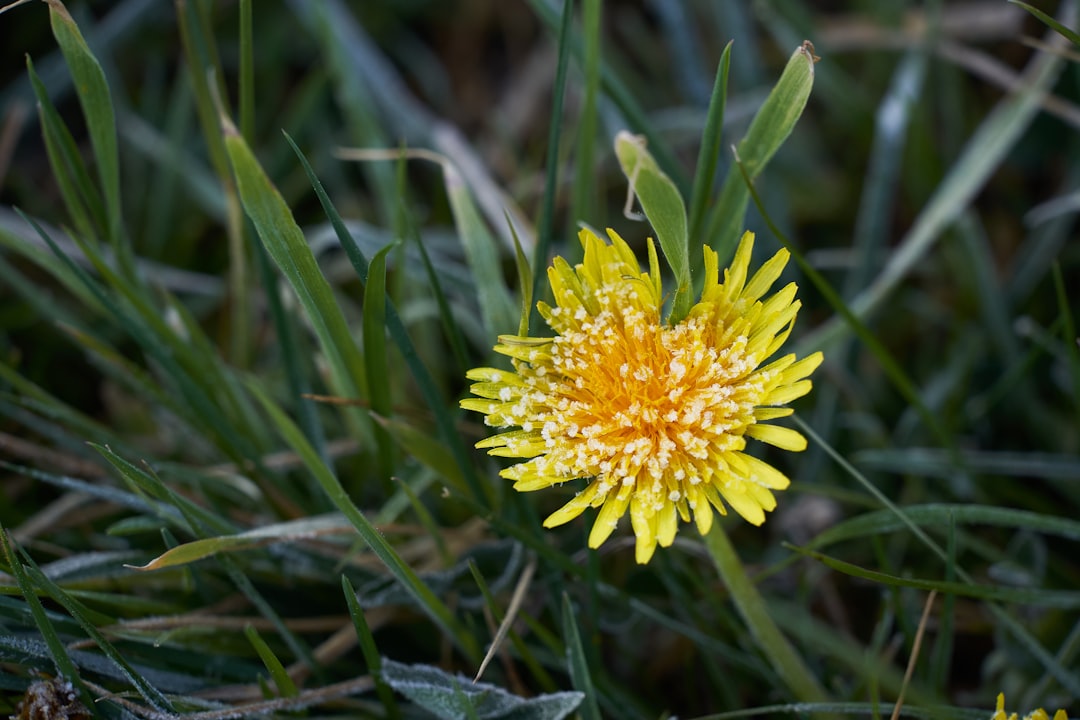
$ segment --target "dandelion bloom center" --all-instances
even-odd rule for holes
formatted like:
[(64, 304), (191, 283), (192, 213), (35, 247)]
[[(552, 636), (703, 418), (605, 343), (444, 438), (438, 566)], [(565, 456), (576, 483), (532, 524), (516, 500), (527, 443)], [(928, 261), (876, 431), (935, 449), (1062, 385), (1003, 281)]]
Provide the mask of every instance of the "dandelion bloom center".
[(788, 258), (780, 252), (747, 281), (753, 234), (745, 234), (731, 268), (719, 283), (716, 254), (706, 248), (706, 281), (701, 300), (674, 326), (661, 320), (662, 297), (655, 251), (650, 244), (650, 272), (642, 273), (629, 247), (612, 231), (610, 246), (587, 230), (581, 233), (586, 259), (574, 269), (558, 257), (548, 273), (556, 305), (538, 304), (554, 338), (503, 336), (495, 350), (513, 358), (515, 372), (480, 367), (469, 372), (476, 397), (462, 401), (463, 407), (485, 413), (489, 426), (518, 428), (478, 443), (495, 455), (532, 459), (501, 471), (521, 491), (536, 490), (577, 478), (592, 478), (586, 489), (544, 522), (548, 528), (571, 520), (589, 506), (601, 508), (588, 543), (598, 548), (628, 509), (637, 541), (637, 561), (646, 563), (657, 546), (672, 544), (680, 517), (687, 522), (692, 514), (702, 534), (711, 528), (713, 508), (724, 514), (728, 504), (751, 523), (760, 524), (776, 503), (771, 491), (785, 488), (789, 481), (778, 470), (743, 452), (748, 436), (791, 450), (803, 450), (806, 441), (794, 430), (761, 423), (791, 413), (778, 406), (810, 391), (807, 377), (821, 361), (820, 352), (797, 362), (792, 354), (760, 367), (785, 341), (799, 307), (793, 283), (763, 302), (759, 300), (778, 277)]

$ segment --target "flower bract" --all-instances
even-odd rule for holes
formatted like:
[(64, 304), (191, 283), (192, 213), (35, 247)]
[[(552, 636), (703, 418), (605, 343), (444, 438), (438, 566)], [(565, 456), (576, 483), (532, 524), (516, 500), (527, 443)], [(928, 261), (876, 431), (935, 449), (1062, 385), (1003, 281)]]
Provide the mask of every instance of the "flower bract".
[(547, 272), (555, 304), (537, 303), (553, 337), (500, 336), (496, 351), (511, 358), (514, 371), (478, 367), (468, 372), (475, 397), (462, 400), (462, 407), (485, 414), (486, 425), (509, 429), (477, 444), (493, 455), (525, 460), (500, 472), (520, 491), (534, 491), (581, 478), (589, 479), (586, 488), (545, 520), (545, 527), (557, 526), (579, 516), (587, 507), (600, 508), (589, 538), (589, 547), (600, 547), (628, 511), (636, 540), (636, 560), (647, 563), (658, 545), (671, 546), (681, 521), (694, 520), (702, 535), (709, 532), (715, 511), (725, 515), (729, 506), (749, 522), (759, 526), (776, 503), (773, 493), (790, 485), (786, 475), (745, 451), (748, 437), (794, 452), (806, 448), (805, 437), (792, 429), (767, 423), (793, 412), (782, 406), (810, 391), (809, 376), (823, 359), (820, 351), (799, 360), (791, 353), (770, 361), (787, 339), (800, 306), (794, 282), (765, 297), (789, 260), (783, 249), (749, 276), (754, 234), (744, 233), (731, 265), (720, 280), (717, 254), (706, 246), (704, 285), (700, 300), (674, 325), (662, 321), (663, 296), (656, 250), (649, 241), (649, 271), (643, 273), (630, 247), (609, 229), (610, 245), (588, 229), (579, 234), (584, 248), (584, 262), (574, 267), (558, 256)]

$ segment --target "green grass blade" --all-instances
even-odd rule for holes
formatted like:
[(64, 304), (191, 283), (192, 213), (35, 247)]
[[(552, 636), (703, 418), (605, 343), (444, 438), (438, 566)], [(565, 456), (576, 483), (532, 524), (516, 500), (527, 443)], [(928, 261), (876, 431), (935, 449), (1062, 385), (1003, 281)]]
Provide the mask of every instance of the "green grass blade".
[(1041, 588), (1021, 588), (981, 585), (964, 582), (942, 581), (897, 576), (860, 567), (854, 564), (821, 553), (785, 543), (786, 547), (800, 554), (815, 560), (836, 571), (881, 585), (912, 588), (929, 591), (934, 590), (943, 594), (1038, 607), (1073, 609), (1080, 607), (1080, 592), (1052, 590)]
[[(453, 455), (454, 461), (475, 499), (482, 500), (485, 496), (484, 486), (469, 459), (468, 453), (454, 424), (454, 419), (449, 411), (432, 376), (422, 362), (392, 301), (388, 299), (386, 307), (387, 328), (419, 388), (435, 420), (441, 436)], [(367, 282), (369, 264), (356, 242), (349, 232), (307, 159), (290, 137), (286, 133), (285, 138), (296, 154), (320, 202), (361, 282)]]
[(1007, 0), (1012, 4), (1016, 5), (1022, 8), (1038, 19), (1044, 24), (1051, 28), (1074, 44), (1080, 46), (1080, 34), (1066, 26), (1053, 17), (1033, 6), (1019, 0)]
[(244, 629), (245, 635), (264, 664), (279, 692), (281, 697), (294, 697), (298, 695), (298, 690), (292, 679), (287, 673), (282, 663), (252, 625), (248, 624)]
[[(566, 72), (570, 50), (570, 30), (573, 24), (574, 0), (564, 0), (557, 44), (558, 55), (547, 141), (547, 154), (544, 192), (537, 227), (536, 244), (533, 255), (533, 288), (539, 287), (549, 261), (548, 256), (552, 241), (556, 198), (558, 189), (559, 150), (563, 121), (563, 102), (566, 84)], [(530, 329), (536, 328), (540, 319), (539, 314), (534, 308), (530, 313)]]
[(582, 104), (578, 122), (571, 200), (568, 226), (572, 229), (580, 222), (601, 223), (599, 194), (595, 178), (595, 160), (598, 137), (598, 98), (600, 86), (601, 50), (601, 30), (602, 0), (582, 0), (582, 15), (583, 50), (582, 54), (583, 88)]
[[(344, 398), (365, 400), (368, 396), (364, 373), (365, 363), (329, 284), (323, 275), (311, 250), (283, 197), (264, 172), (258, 161), (230, 121), (222, 117), (227, 152), (234, 171), (241, 201), (262, 242), (298, 297), (319, 340), (321, 348), (329, 364), (333, 391)], [(351, 415), (355, 416), (359, 411), (354, 409)]]
[(131, 259), (122, 242), (123, 234), (119, 158), (115, 116), (109, 87), (102, 68), (87, 45), (79, 29), (60, 0), (48, 0), (52, 31), (71, 73), (86, 123), (97, 166), (97, 170), (105, 203), (109, 238), (122, 263)]
[(85, 238), (94, 238), (107, 232), (107, 219), (100, 193), (92, 181), (75, 141), (52, 102), (31, 61), (28, 56), (27, 70), (37, 102), (43, 136), (52, 172), (76, 230)]
[(601, 716), (596, 699), (596, 691), (592, 681), (588, 663), (575, 618), (574, 610), (568, 595), (564, 592), (562, 596), (562, 612), (563, 634), (565, 639), (568, 669), (574, 688), (584, 693), (584, 699), (579, 711), (584, 720), (601, 720)]
[(361, 537), (391, 573), (416, 600), (438, 626), (442, 628), (459, 646), (464, 654), (476, 661), (479, 655), (475, 641), (460, 625), (448, 608), (423, 582), (355, 505), (330, 468), (325, 465), (300, 431), (256, 383), (251, 383), (248, 388), (260, 403), (283, 438), (298, 455), (308, 470), (334, 504), (357, 530)]
[[(395, 243), (380, 249), (372, 258), (364, 290), (362, 331), (366, 378), (369, 391), (370, 409), (379, 416), (388, 418), (393, 415), (390, 372), (387, 355), (385, 311), (386, 301), (386, 258), (389, 252), (396, 247)], [(392, 440), (378, 423), (375, 428), (374, 436), (379, 467), (378, 472), (385, 488), (389, 491), (394, 460)]]
[(689, 219), (689, 237), (695, 247), (706, 240), (701, 235), (707, 206), (712, 196), (715, 174), (721, 151), (721, 140), (728, 90), (728, 79), (733, 41), (729, 41), (724, 48), (718, 66), (704, 126), (695, 170), (690, 198)]
[(377, 694), (385, 709), (390, 720), (396, 720), (401, 714), (392, 690), (383, 680), (381, 676), (381, 666), (382, 660), (363, 609), (358, 601), (356, 592), (346, 575), (341, 575), (341, 582), (350, 616), (353, 622), (364, 659), (370, 673), (374, 680)]
[[(730, 257), (743, 230), (750, 196), (738, 164), (745, 168), (745, 175), (753, 182), (790, 134), (806, 106), (814, 81), (814, 55), (812, 46), (805, 42), (793, 52), (778, 81), (755, 116), (746, 134), (736, 146), (736, 163), (730, 167), (720, 193), (706, 224), (705, 240), (719, 255), (722, 263)], [(694, 258), (695, 263), (701, 262), (699, 258)]]
[(1068, 295), (1062, 275), (1060, 264), (1055, 263), (1053, 267), (1053, 277), (1055, 292), (1060, 314), (1063, 319), (1062, 326), (1063, 343), (1065, 350), (1064, 362), (1068, 368), (1073, 384), (1072, 391), (1074, 404), (1078, 419), (1080, 419), (1080, 347), (1080, 339), (1077, 335), (1073, 317), (1069, 303)]
[[(50, 656), (59, 675), (73, 682), (86, 702), (88, 695), (80, 680), (80, 676), (64, 644), (50, 620), (27, 575), (26, 570), (16, 553), (11, 539), (6, 529), (0, 524), (0, 550), (8, 571), (13, 576), (41, 636), (46, 644)], [(93, 703), (86, 703), (89, 708)]]

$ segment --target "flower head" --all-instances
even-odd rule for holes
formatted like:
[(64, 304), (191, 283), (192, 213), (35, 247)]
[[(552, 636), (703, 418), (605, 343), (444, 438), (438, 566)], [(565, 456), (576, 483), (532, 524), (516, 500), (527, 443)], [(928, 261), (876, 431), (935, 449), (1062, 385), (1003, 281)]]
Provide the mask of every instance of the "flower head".
[[(1004, 693), (999, 693), (997, 697), (996, 710), (989, 720), (1017, 720), (1017, 713), (1012, 713), (1007, 715), (1004, 709)], [(1039, 708), (1023, 717), (1023, 720), (1052, 720), (1044, 709)], [(1059, 708), (1053, 716), (1053, 720), (1068, 720), (1065, 710)]]
[(685, 317), (671, 326), (660, 319), (663, 299), (656, 250), (649, 244), (650, 272), (642, 272), (632, 250), (610, 229), (610, 245), (587, 229), (579, 235), (584, 248), (584, 262), (574, 267), (558, 256), (548, 272), (555, 305), (537, 304), (554, 337), (501, 336), (495, 351), (513, 358), (514, 372), (480, 367), (467, 372), (476, 398), (462, 400), (462, 407), (486, 414), (486, 425), (512, 429), (477, 443), (492, 455), (527, 459), (500, 472), (520, 491), (537, 490), (578, 478), (590, 478), (587, 488), (544, 521), (546, 527), (558, 526), (580, 515), (587, 506), (601, 509), (589, 537), (589, 547), (599, 548), (629, 509), (639, 563), (648, 563), (657, 545), (671, 546), (680, 519), (688, 523), (692, 515), (702, 535), (710, 531), (714, 509), (724, 515), (728, 506), (756, 526), (776, 504), (772, 491), (787, 488), (790, 480), (775, 468), (744, 452), (748, 436), (793, 452), (807, 447), (801, 433), (764, 422), (792, 414), (780, 406), (810, 391), (809, 376), (822, 360), (820, 351), (798, 361), (791, 353), (762, 366), (786, 341), (799, 308), (794, 282), (762, 300), (787, 263), (788, 253), (782, 249), (747, 280), (754, 236), (747, 231), (720, 283), (717, 253), (705, 247), (705, 285), (700, 299)]

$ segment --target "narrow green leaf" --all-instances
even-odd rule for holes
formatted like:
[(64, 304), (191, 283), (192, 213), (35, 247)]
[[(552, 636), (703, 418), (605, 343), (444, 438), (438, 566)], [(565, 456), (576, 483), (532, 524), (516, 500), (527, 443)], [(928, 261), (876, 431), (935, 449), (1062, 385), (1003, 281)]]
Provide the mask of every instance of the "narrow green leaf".
[(464, 654), (475, 661), (479, 654), (475, 641), (460, 625), (449, 609), (420, 579), (356, 506), (334, 474), (317, 455), (302, 433), (258, 385), (253, 383), (248, 386), (251, 392), (258, 400), (283, 438), (296, 453), (330, 499), (352, 524), (365, 542), (404, 588), (442, 629), (457, 642)]
[[(471, 462), (467, 451), (454, 423), (454, 418), (449, 411), (432, 376), (422, 362), (392, 301), (387, 300), (386, 317), (388, 331), (402, 355), (433, 416), (444, 441), (450, 449), (456, 465), (467, 483), (473, 497), (480, 501), (486, 498), (484, 487)], [(369, 266), (355, 239), (350, 234), (310, 164), (291, 137), (284, 135), (299, 160), (320, 202), (361, 282), (366, 282)]]
[[(366, 376), (371, 410), (379, 416), (388, 417), (393, 415), (390, 374), (387, 355), (385, 310), (386, 304), (386, 256), (398, 244), (392, 243), (378, 251), (373, 257), (369, 266), (368, 277), (364, 289), (362, 333)], [(379, 425), (375, 429), (376, 453), (379, 465), (379, 474), (389, 491), (393, 468), (393, 446), (390, 437)]]
[[(602, 35), (602, 0), (583, 0), (582, 11), (583, 55), (582, 59), (583, 95), (577, 130), (577, 140), (574, 162), (573, 184), (569, 217), (569, 228), (574, 228), (581, 222), (600, 222), (599, 189), (595, 180), (595, 160), (598, 137), (598, 100), (600, 87)], [(520, 335), (528, 334), (523, 330)]]
[(518, 331), (518, 335), (524, 337), (529, 335), (529, 325), (534, 294), (533, 277), (527, 256), (522, 247), (515, 228), (507, 214), (507, 221), (510, 228), (515, 250), (515, 261), (521, 297), (521, 314)]
[(564, 592), (562, 596), (562, 609), (563, 635), (566, 645), (566, 652), (569, 673), (574, 687), (583, 694), (584, 700), (580, 712), (583, 720), (602, 720), (596, 697), (596, 691), (592, 681), (588, 660), (585, 655), (572, 604), (568, 594)]
[[(790, 134), (806, 106), (814, 81), (814, 61), (813, 46), (807, 41), (793, 51), (778, 81), (755, 116), (747, 132), (735, 149), (736, 160), (741, 163), (751, 182), (757, 177)], [(731, 255), (744, 227), (746, 211), (750, 197), (739, 168), (733, 163), (727, 174), (719, 196), (706, 225), (705, 239), (720, 256), (722, 262)]]
[(662, 172), (645, 145), (644, 138), (620, 131), (615, 138), (615, 153), (632, 191), (638, 198), (645, 213), (657, 236), (659, 243), (674, 274), (677, 286), (668, 323), (675, 324), (684, 318), (691, 307), (693, 290), (691, 276), (689, 253), (689, 240), (685, 205), (677, 187), (666, 174)]
[(334, 393), (350, 399), (364, 399), (368, 397), (364, 372), (365, 362), (354, 341), (352, 335), (332, 290), (284, 199), (263, 171), (256, 158), (230, 121), (223, 117), (222, 123), (227, 153), (234, 172), (242, 204), (265, 247), (294, 290), (306, 312), (329, 364)]
[(136, 570), (150, 571), (183, 565), (226, 552), (233, 552), (261, 547), (274, 543), (320, 536), (326, 534), (339, 534), (347, 532), (351, 526), (344, 518), (336, 514), (301, 519), (259, 527), (236, 534), (205, 538), (173, 547), (143, 566), (126, 566)]
[[(533, 257), (533, 288), (539, 287), (543, 273), (548, 264), (548, 257), (554, 225), (555, 204), (558, 188), (559, 147), (563, 123), (563, 104), (566, 82), (566, 71), (570, 49), (570, 30), (573, 24), (574, 0), (563, 0), (562, 15), (558, 37), (558, 56), (548, 132), (545, 183), (537, 230), (536, 244)], [(530, 309), (530, 328), (535, 328), (540, 319), (538, 310)], [(495, 330), (503, 331), (500, 327)]]
[(28, 55), (27, 60), (28, 73), (37, 103), (43, 137), (53, 176), (61, 192), (65, 205), (77, 232), (85, 238), (95, 238), (108, 232), (106, 213), (99, 190), (92, 181), (75, 141), (52, 102), (44, 85), (40, 79)]
[(115, 647), (98, 629), (91, 618), (96, 614), (86, 608), (57, 585), (41, 571), (29, 556), (22, 553), (28, 564), (25, 568), (28, 578), (46, 593), (54, 601), (63, 607), (80, 626), (87, 635), (115, 665), (145, 701), (159, 711), (171, 713), (175, 711), (169, 700), (140, 673), (132, 667)]
[(391, 720), (395, 720), (401, 715), (392, 691), (382, 678), (381, 670), (382, 662), (374, 638), (363, 609), (360, 605), (355, 590), (347, 577), (343, 574), (340, 579), (348, 608), (368, 670), (374, 680), (377, 694)]
[(71, 73), (84, 116), (93, 149), (107, 213), (109, 239), (122, 259), (126, 254), (121, 252), (122, 216), (119, 159), (115, 117), (109, 87), (102, 68), (87, 45), (78, 27), (60, 0), (46, 0), (49, 6), (52, 31)]
[(298, 689), (286, 671), (283, 665), (252, 625), (248, 624), (244, 629), (245, 635), (259, 656), (278, 689), (279, 694), (283, 697), (297, 697)]
[(1009, 0), (1007, 1), (1022, 8), (1067, 39), (1075, 45), (1080, 45), (1080, 34), (1064, 25), (1053, 17), (1033, 6), (1019, 0)]
[(15, 578), (16, 583), (39, 631), (59, 675), (71, 681), (78, 687), (85, 702), (89, 697), (81, 682), (79, 674), (67, 651), (66, 647), (56, 631), (27, 576), (26, 571), (16, 553), (12, 542), (6, 529), (0, 524), (0, 550), (11, 575)]
[(929, 580), (896, 576), (886, 573), (871, 570), (804, 548), (785, 543), (786, 547), (842, 573), (887, 586), (906, 587), (929, 591), (934, 590), (941, 593), (992, 601), (1051, 608), (1074, 609), (1080, 606), (1080, 592), (1055, 590), (1040, 588), (1022, 588), (981, 585), (963, 582)]
[(726, 103), (732, 41), (727, 42), (719, 61), (701, 140), (691, 193), (689, 216), (689, 236), (696, 247), (699, 242), (705, 242), (701, 235), (707, 205), (712, 195), (715, 174), (721, 150), (721, 141)]

